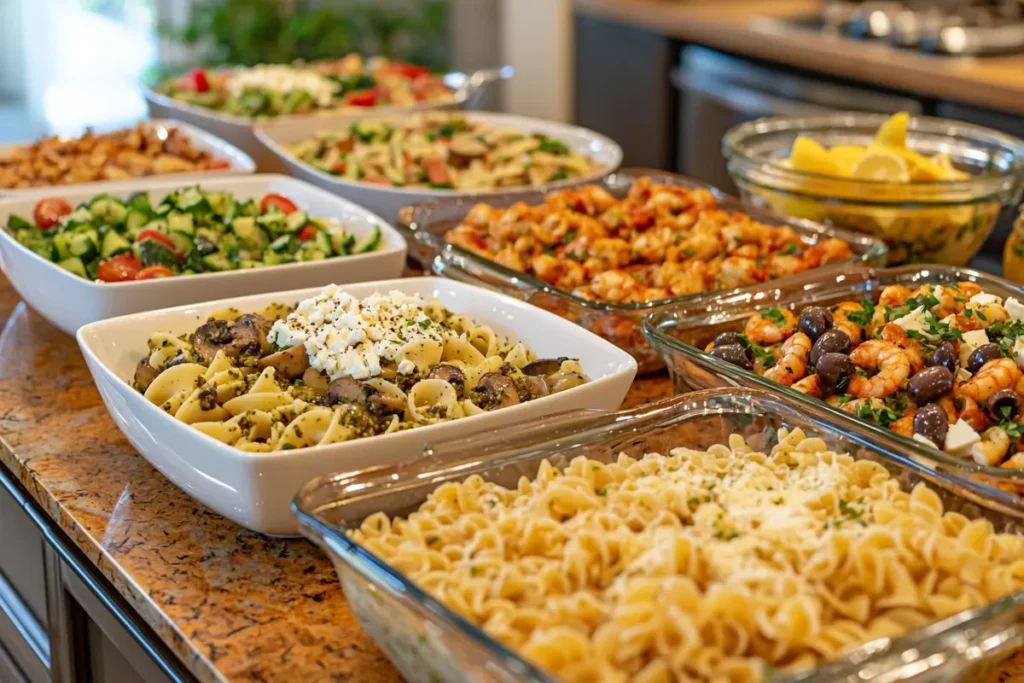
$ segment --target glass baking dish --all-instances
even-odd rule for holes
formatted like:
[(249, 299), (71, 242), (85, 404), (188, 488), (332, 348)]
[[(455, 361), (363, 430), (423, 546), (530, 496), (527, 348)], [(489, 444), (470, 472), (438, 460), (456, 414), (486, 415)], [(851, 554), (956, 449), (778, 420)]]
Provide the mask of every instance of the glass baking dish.
[(876, 302), (882, 289), (890, 285), (903, 284), (913, 289), (924, 284), (951, 284), (961, 281), (975, 282), (987, 292), (1003, 297), (1024, 297), (1024, 290), (1004, 279), (967, 268), (938, 265), (909, 265), (890, 269), (865, 269), (843, 273), (807, 272), (788, 279), (737, 290), (718, 296), (709, 296), (655, 312), (644, 321), (644, 331), (651, 343), (663, 356), (677, 393), (723, 386), (742, 386), (765, 389), (807, 406), (812, 405), (826, 410), (835, 424), (851, 429), (854, 425), (866, 430), (877, 442), (891, 444), (892, 448), (908, 454), (931, 467), (967, 476), (990, 495), (1024, 516), (1024, 470), (985, 466), (927, 446), (886, 428), (862, 421), (839, 409), (732, 364), (710, 356), (702, 351), (716, 335), (728, 331), (742, 331), (745, 321), (756, 311), (774, 307), (802, 307), (812, 304), (827, 306), (843, 301), (871, 298)]
[[(550, 677), (431, 597), (409, 580), (346, 535), (372, 513), (404, 516), (415, 509), (438, 485), (476, 475), (512, 488), (521, 476), (534, 476), (544, 458), (561, 468), (578, 455), (610, 463), (622, 452), (634, 456), (683, 444), (699, 449), (726, 442), (730, 433), (739, 433), (756, 449), (769, 449), (776, 444), (778, 427), (801, 428), (810, 436), (822, 437), (830, 447), (882, 463), (907, 490), (923, 480), (935, 487), (946, 507), (972, 518), (987, 517), (1000, 532), (1024, 533), (1022, 520), (997, 510), (957, 477), (920, 465), (858, 424), (836, 428), (830, 411), (758, 390), (726, 389), (691, 393), (635, 409), (610, 413), (581, 411), (554, 415), (530, 425), (518, 425), (483, 435), (426, 447), (422, 461), (397, 468), (378, 468), (353, 475), (322, 476), (306, 485), (292, 503), (303, 534), (322, 548), (333, 560), (348, 602), (365, 629), (410, 683), (556, 682)], [(772, 679), (775, 683), (812, 683), (904, 681), (967, 682), (982, 680), (1008, 652), (1024, 644), (1024, 595), (1023, 591), (985, 607), (960, 613), (898, 639), (876, 639), (844, 657), (808, 673)]]
[[(457, 225), (478, 200), (464, 198), (424, 202), (402, 210), (398, 228), (410, 231), (410, 254), (426, 270), (431, 270), (440, 275), (495, 289), (530, 302), (573, 321), (624, 349), (637, 359), (640, 375), (664, 368), (658, 353), (650, 348), (641, 331), (642, 317), (652, 311), (694, 298), (685, 296), (640, 303), (607, 303), (591, 301), (554, 287), (531, 275), (508, 268), (449, 243), (444, 238), (446, 232)], [(853, 264), (869, 266), (884, 264), (888, 250), (880, 240), (853, 232), (830, 228), (802, 219), (785, 219), (758, 209), (747, 208), (738, 200), (708, 185), (684, 176), (642, 168), (629, 168), (610, 175), (598, 183), (618, 198), (624, 196), (637, 178), (647, 176), (656, 182), (692, 189), (702, 188), (713, 192), (723, 210), (746, 213), (761, 223), (779, 226), (788, 225), (812, 244), (829, 237), (837, 237), (850, 242), (854, 255), (851, 260), (822, 267), (832, 271), (850, 268)], [(539, 191), (487, 197), (487, 202), (494, 206), (507, 207), (521, 201), (530, 204), (542, 204), (546, 193)]]

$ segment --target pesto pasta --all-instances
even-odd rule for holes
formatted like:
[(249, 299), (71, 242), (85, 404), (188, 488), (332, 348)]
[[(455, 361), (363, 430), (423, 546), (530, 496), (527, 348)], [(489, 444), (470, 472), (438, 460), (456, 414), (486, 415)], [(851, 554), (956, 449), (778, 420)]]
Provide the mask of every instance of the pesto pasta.
[(133, 384), (146, 398), (177, 419), (226, 444), (251, 452), (286, 450), (343, 442), (468, 417), (571, 389), (588, 381), (578, 361), (569, 358), (539, 359), (523, 345), (497, 335), (493, 329), (445, 309), (440, 303), (396, 291), (359, 300), (331, 284), (318, 295), (291, 306), (276, 304), (256, 313), (221, 310), (190, 334), (153, 333), (148, 342), (148, 350), (136, 368)]
[(651, 453), (638, 460), (624, 455), (609, 464), (577, 456), (562, 472), (545, 461), (532, 481), (524, 476), (513, 490), (474, 477), (441, 485), (407, 519), (371, 514), (351, 537), (469, 621), (559, 679), (569, 682), (761, 681), (773, 671), (797, 672), (838, 656), (872, 639), (900, 635), (959, 611), (985, 604), (1024, 587), (1024, 536), (996, 532), (990, 522), (946, 511), (938, 494), (923, 483), (906, 492), (881, 464), (829, 451), (824, 440), (781, 429), (777, 446), (769, 453), (754, 452), (738, 434), (704, 452), (680, 447), (665, 455)]

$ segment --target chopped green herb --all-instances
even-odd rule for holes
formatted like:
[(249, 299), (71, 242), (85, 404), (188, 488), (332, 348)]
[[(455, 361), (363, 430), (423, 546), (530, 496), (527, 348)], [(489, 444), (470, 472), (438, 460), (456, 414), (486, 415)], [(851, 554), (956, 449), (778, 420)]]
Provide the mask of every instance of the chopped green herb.
[(798, 248), (797, 244), (793, 242), (789, 242), (781, 251), (782, 254), (787, 255), (793, 254), (797, 252)]
[(861, 302), (861, 310), (845, 314), (848, 320), (861, 327), (866, 327), (871, 321), (874, 315), (875, 309), (874, 303), (866, 299)]
[(786, 319), (781, 309), (774, 307), (762, 313), (762, 317), (772, 322), (779, 327), (783, 327), (786, 323)]

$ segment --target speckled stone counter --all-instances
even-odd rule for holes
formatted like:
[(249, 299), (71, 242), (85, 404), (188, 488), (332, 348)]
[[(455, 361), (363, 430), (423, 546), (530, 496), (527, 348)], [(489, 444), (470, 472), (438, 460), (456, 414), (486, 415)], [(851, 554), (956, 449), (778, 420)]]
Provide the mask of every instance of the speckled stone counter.
[[(377, 648), (367, 639), (344, 601), (331, 564), (310, 544), (301, 540), (268, 539), (245, 530), (192, 501), (137, 454), (109, 418), (72, 337), (58, 331), (25, 306), (0, 275), (0, 448), (0, 460), (200, 681), (347, 681), (393, 683), (402, 680)], [(661, 377), (637, 381), (627, 403), (634, 406), (671, 395), (670, 381)], [(1002, 671), (999, 681), (1024, 680), (1024, 666)]]

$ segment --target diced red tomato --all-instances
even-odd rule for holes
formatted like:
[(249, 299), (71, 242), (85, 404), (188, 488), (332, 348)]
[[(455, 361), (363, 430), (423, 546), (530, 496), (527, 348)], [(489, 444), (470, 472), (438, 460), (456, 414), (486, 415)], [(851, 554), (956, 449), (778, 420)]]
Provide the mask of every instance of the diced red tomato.
[(376, 90), (372, 89), (353, 92), (344, 96), (344, 102), (350, 106), (371, 107), (376, 104), (377, 96)]
[(400, 61), (393, 61), (388, 65), (387, 69), (391, 71), (396, 72), (410, 79), (414, 79), (420, 76), (430, 74), (430, 70), (425, 67)]
[(174, 276), (174, 272), (168, 267), (161, 265), (155, 265), (143, 269), (135, 276), (135, 280), (146, 280)]
[(142, 269), (141, 263), (134, 255), (129, 252), (125, 252), (105, 261), (100, 264), (97, 273), (97, 279), (106, 282), (118, 282), (134, 280)]
[(216, 170), (227, 169), (230, 167), (230, 162), (225, 159), (215, 159), (211, 161), (209, 168), (212, 170)]
[(276, 207), (285, 214), (289, 214), (299, 209), (292, 201), (282, 195), (273, 193), (264, 196), (261, 201), (260, 206), (261, 212), (266, 213), (272, 207)]
[(210, 86), (205, 69), (197, 68), (187, 74), (186, 79), (190, 87), (199, 93), (207, 92), (209, 90)]
[(317, 228), (312, 224), (307, 224), (297, 233), (297, 237), (300, 241), (304, 242), (309, 240), (315, 237), (317, 233)]
[(59, 220), (64, 216), (72, 213), (73, 209), (66, 201), (56, 198), (47, 198), (38, 202), (34, 210), (34, 219), (36, 224), (40, 229), (45, 231), (51, 229), (58, 224)]
[(347, 162), (337, 162), (332, 168), (333, 173), (342, 174), (347, 170)]
[(429, 183), (437, 185), (451, 184), (451, 180), (445, 161), (438, 159), (429, 159), (424, 162), (424, 167), (427, 174)]
[(153, 229), (149, 229), (141, 231), (136, 239), (136, 242), (140, 242), (151, 239), (159, 242), (165, 246), (180, 257), (180, 254), (171, 240), (157, 230)]
[(360, 179), (364, 182), (374, 184), (386, 185), (390, 186), (394, 184), (386, 177), (382, 175), (370, 175)]
[(632, 227), (639, 229), (642, 229), (650, 227), (654, 224), (655, 216), (653, 210), (646, 208), (639, 208), (633, 210), (629, 217)]

